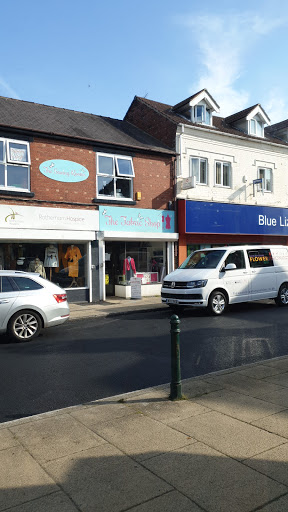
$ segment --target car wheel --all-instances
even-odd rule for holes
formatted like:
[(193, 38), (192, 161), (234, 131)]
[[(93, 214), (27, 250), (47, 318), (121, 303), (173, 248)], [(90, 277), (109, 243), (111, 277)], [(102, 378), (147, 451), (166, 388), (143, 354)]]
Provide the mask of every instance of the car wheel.
[(227, 307), (227, 299), (224, 293), (220, 291), (215, 291), (211, 293), (209, 300), (208, 309), (210, 314), (217, 316), (223, 314)]
[(15, 340), (21, 342), (26, 341), (30, 341), (38, 336), (40, 332), (42, 326), (42, 322), (40, 317), (38, 313), (27, 310), (23, 310), (14, 314), (11, 318), (8, 325), (7, 331), (9, 336)]
[(283, 283), (280, 287), (278, 294), (278, 295), (275, 299), (276, 304), (281, 307), (286, 306), (288, 306), (288, 283)]

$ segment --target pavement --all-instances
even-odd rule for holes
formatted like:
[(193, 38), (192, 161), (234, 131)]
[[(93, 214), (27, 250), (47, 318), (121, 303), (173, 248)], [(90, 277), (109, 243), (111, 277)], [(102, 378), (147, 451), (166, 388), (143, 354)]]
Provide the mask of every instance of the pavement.
[[(0, 511), (19, 512), (176, 512), (288, 512), (288, 356), (196, 377), (182, 381), (183, 400), (169, 401), (170, 384), (137, 391), (14, 421), (0, 424)], [(102, 313), (115, 314), (118, 307), (123, 314), (125, 307), (115, 303), (102, 306)], [(71, 320), (91, 306), (72, 306)], [(127, 303), (126, 312), (133, 311), (134, 305)], [(99, 305), (88, 310), (97, 315)], [(157, 305), (151, 301), (146, 303), (147, 309)]]

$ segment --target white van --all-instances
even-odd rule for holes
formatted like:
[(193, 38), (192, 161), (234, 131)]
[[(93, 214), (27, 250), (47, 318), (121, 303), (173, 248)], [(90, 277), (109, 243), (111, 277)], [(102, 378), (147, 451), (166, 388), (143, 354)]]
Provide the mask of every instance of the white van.
[(195, 251), (174, 271), (165, 277), (161, 291), (162, 302), (176, 310), (184, 306), (203, 307), (207, 308), (212, 315), (221, 315), (229, 304), (273, 298), (278, 306), (288, 306), (288, 246), (278, 246), (266, 245), (260, 246), (240, 246), (220, 247)]

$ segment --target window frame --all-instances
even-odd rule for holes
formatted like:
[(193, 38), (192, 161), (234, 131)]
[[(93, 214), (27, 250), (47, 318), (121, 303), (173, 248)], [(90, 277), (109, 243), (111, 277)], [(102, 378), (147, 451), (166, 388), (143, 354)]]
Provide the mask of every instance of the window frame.
[[(198, 157), (190, 156), (189, 167), (189, 173), (190, 177), (196, 176), (196, 184), (203, 185), (208, 185), (208, 159), (203, 157)], [(201, 166), (201, 161), (205, 162), (205, 178), (206, 178), (205, 182), (200, 181), (201, 177), (201, 171), (200, 164)], [(197, 180), (197, 176), (194, 174), (193, 173), (193, 165), (192, 161), (197, 159), (198, 163), (198, 170), (199, 180)]]
[[(231, 162), (225, 161), (216, 160), (215, 162), (214, 173), (214, 186), (216, 187), (231, 188), (232, 174), (232, 167)], [(224, 185), (223, 182), (224, 182), (223, 177), (223, 171), (224, 165), (228, 165), (229, 167), (229, 173), (228, 177), (229, 183), (228, 185)], [(217, 183), (216, 181), (217, 177), (217, 164), (220, 164), (221, 166), (221, 183)]]
[[(253, 118), (249, 120), (249, 134), (252, 135), (262, 137), (264, 137), (264, 123), (261, 122), (254, 118)], [(255, 125), (255, 130), (252, 129), (253, 122)]]
[[(7, 139), (1, 136), (0, 140), (3, 144), (3, 160), (0, 160), (0, 165), (4, 165), (4, 185), (0, 184), (0, 190), (4, 190), (16, 192), (30, 192), (31, 185), (30, 184), (30, 169), (31, 165), (30, 152), (30, 146), (29, 142), (15, 139)], [(21, 167), (25, 170), (27, 179), (27, 188), (23, 187), (19, 187), (11, 185), (8, 185), (8, 166), (16, 167)], [(10, 143), (14, 143), (19, 144), (26, 146), (27, 152), (27, 161), (12, 160), (9, 155), (10, 149)]]
[[(262, 178), (262, 185), (259, 185), (259, 190), (266, 193), (273, 193), (273, 173), (272, 168), (264, 167), (258, 167), (257, 174), (258, 179)], [(265, 175), (266, 173), (266, 171), (270, 171), (270, 176), (271, 190), (270, 190), (266, 188), (267, 178)], [(261, 177), (260, 172), (260, 171), (264, 171), (264, 177)]]
[[(193, 122), (199, 124), (204, 124), (208, 126), (211, 126), (212, 112), (210, 108), (208, 108), (206, 104), (201, 104), (198, 103), (192, 107), (192, 112)], [(197, 114), (197, 109), (201, 107), (202, 112), (201, 115), (201, 119)], [(207, 122), (207, 117), (208, 119), (209, 122)]]
[[(132, 157), (130, 156), (116, 154), (97, 152), (96, 157), (96, 191), (98, 199), (104, 199), (108, 201), (133, 201), (133, 179), (135, 178), (135, 174)], [(99, 193), (98, 181), (98, 177), (105, 177), (113, 179), (113, 195), (107, 195)], [(117, 179), (122, 179), (130, 182), (130, 197), (121, 197), (117, 196), (117, 188), (116, 190)], [(101, 172), (99, 164), (99, 157), (103, 157), (112, 158), (113, 164), (113, 174), (109, 174), (104, 172)], [(132, 174), (120, 173), (118, 160), (126, 160), (130, 162)]]

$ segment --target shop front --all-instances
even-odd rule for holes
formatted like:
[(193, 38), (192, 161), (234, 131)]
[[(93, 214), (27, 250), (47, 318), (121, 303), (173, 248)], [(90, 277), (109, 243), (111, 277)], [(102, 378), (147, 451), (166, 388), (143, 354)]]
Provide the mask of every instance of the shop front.
[(127, 298), (131, 298), (131, 278), (138, 278), (141, 283), (141, 296), (160, 296), (161, 290), (161, 284), (165, 275), (174, 269), (174, 241), (178, 240), (178, 235), (175, 231), (175, 220), (173, 211), (99, 206), (99, 219), (100, 231), (98, 236), (99, 244), (100, 278), (103, 299), (110, 296), (115, 296)]
[(288, 245), (288, 209), (264, 206), (260, 206), (226, 203), (221, 203), (198, 201), (178, 200), (179, 257), (179, 264), (181, 264), (190, 253), (195, 250), (210, 247), (233, 245), (252, 244), (275, 244)]
[(29, 272), (34, 272), (66, 289), (69, 302), (78, 302), (99, 300), (99, 274), (97, 269), (98, 257), (98, 251), (92, 249), (96, 244), (95, 239), (99, 224), (99, 215), (96, 211), (12, 205), (0, 205), (0, 269), (7, 270), (19, 270)]

